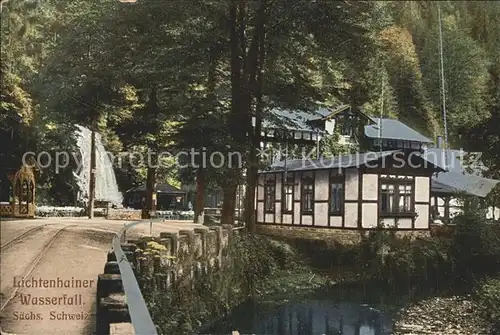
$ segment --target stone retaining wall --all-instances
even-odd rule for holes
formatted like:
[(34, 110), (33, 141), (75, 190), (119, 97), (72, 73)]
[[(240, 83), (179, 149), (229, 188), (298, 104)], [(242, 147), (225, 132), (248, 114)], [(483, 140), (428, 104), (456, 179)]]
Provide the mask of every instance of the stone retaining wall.
[[(193, 230), (182, 230), (177, 233), (161, 232), (159, 237), (143, 237), (138, 240), (130, 240), (121, 246), (135, 273), (141, 288), (146, 287), (150, 290), (166, 290), (179, 278), (184, 274), (188, 274), (187, 278), (191, 280), (197, 280), (212, 267), (217, 267), (227, 259), (229, 246), (234, 235), (241, 232), (243, 228), (221, 227), (211, 227), (197, 228)], [(110, 335), (110, 325), (116, 323), (130, 323), (127, 306), (119, 269), (114, 252), (110, 250), (103, 274), (99, 275), (97, 288), (96, 335)], [(145, 252), (146, 248), (150, 252)]]
[[(360, 242), (362, 234), (368, 234), (370, 230), (364, 229), (365, 230), (334, 228), (293, 226), (287, 225), (267, 225), (257, 225), (257, 231), (262, 234), (283, 238), (320, 240), (324, 241), (328, 244), (338, 243), (341, 244), (356, 244)], [(430, 236), (430, 230), (397, 230), (396, 235), (401, 237), (406, 236), (410, 236), (414, 238), (419, 237), (426, 237)]]

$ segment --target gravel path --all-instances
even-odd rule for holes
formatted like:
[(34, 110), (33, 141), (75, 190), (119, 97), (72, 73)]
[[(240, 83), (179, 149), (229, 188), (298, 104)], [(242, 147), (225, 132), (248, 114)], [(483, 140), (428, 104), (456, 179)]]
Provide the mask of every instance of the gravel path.
[[(64, 225), (56, 225), (42, 228), (25, 237), (23, 240), (10, 245), (8, 249), (1, 251), (0, 265), (1, 269), (0, 274), (0, 300), (2, 306), (4, 302), (9, 297), (13, 289), (13, 279), (23, 276), (36, 254), (42, 250), (44, 244), (50, 239), (57, 229)], [(23, 228), (16, 233), (14, 231), (10, 232), (9, 241), (28, 229)]]
[[(1, 287), (2, 301), (11, 294), (14, 288), (14, 277), (18, 283), (32, 261), (59, 228), (69, 225), (78, 225), (63, 231), (27, 279), (31, 283), (32, 279), (40, 281), (48, 280), (47, 284), (63, 285), (63, 287), (40, 287), (20, 288), (17, 295), (7, 306), (1, 316), (1, 328), (3, 332), (20, 335), (42, 334), (85, 335), (93, 334), (95, 327), (95, 300), (97, 276), (102, 273), (114, 234), (131, 221), (114, 221), (102, 219), (89, 220), (84, 218), (45, 218), (32, 220), (12, 220), (0, 222), (1, 232), (1, 245), (33, 227), (50, 224), (30, 234), (1, 253)], [(197, 224), (179, 221), (160, 222), (152, 225), (144, 224), (135, 227), (126, 235), (130, 238), (135, 238), (141, 235), (157, 235), (161, 232), (171, 232), (203, 227)], [(64, 287), (66, 281), (73, 285), (78, 279), (84, 287)], [(44, 305), (36, 304), (32, 297), (43, 297)]]
[(16, 237), (22, 233), (34, 227), (37, 227), (43, 224), (53, 224), (54, 222), (42, 222), (38, 220), (31, 220), (19, 221), (2, 221), (1, 224), (0, 245), (2, 245)]
[[(94, 333), (95, 293), (97, 274), (102, 272), (109, 246), (109, 241), (112, 236), (108, 233), (74, 230), (69, 228), (58, 237), (54, 245), (47, 253), (27, 279), (44, 280), (51, 280), (62, 287), (21, 288), (17, 296), (7, 307), (2, 325), (4, 331), (16, 334), (83, 334), (87, 335)], [(44, 297), (46, 305), (37, 305), (34, 300), (27, 300), (31, 297)], [(64, 287), (66, 283), (78, 286), (77, 280), (81, 282), (79, 287)], [(107, 239), (102, 235), (107, 233)]]

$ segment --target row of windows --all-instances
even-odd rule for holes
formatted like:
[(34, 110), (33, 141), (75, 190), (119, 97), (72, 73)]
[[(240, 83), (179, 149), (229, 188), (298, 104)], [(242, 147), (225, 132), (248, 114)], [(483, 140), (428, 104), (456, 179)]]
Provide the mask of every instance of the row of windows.
[[(314, 213), (314, 180), (311, 178), (303, 178), (301, 185), (301, 211), (304, 213)], [(344, 183), (341, 181), (333, 181), (330, 186), (330, 197), (329, 210), (331, 214), (340, 214), (342, 213), (344, 194)], [(294, 189), (295, 187), (293, 179), (288, 179), (286, 183), (283, 184), (282, 197), (282, 213), (290, 213), (293, 211), (294, 195)], [(276, 187), (274, 182), (267, 182), (264, 187), (264, 210), (267, 212), (274, 212), (276, 200), (275, 198), (276, 192)]]
[(374, 139), (372, 144), (376, 147), (380, 147), (380, 146), (382, 142), (382, 147), (386, 148), (399, 149), (420, 149), (421, 147), (421, 143), (412, 141), (396, 140), (390, 140), (384, 139), (382, 140), (378, 139)]
[[(412, 213), (414, 209), (413, 182), (404, 180), (390, 180), (382, 182), (380, 190), (380, 206), (381, 214)], [(330, 196), (329, 199), (329, 211), (330, 215), (342, 215), (343, 212), (345, 193), (343, 180), (331, 179), (329, 187)], [(302, 213), (309, 214), (314, 214), (314, 180), (311, 178), (304, 178), (301, 183), (301, 195), (300, 200)], [(294, 189), (295, 187), (293, 179), (289, 179), (283, 184), (282, 195), (282, 213), (292, 213), (294, 206)], [(268, 182), (264, 186), (264, 208), (265, 212), (275, 213), (276, 193), (276, 186), (274, 181)]]

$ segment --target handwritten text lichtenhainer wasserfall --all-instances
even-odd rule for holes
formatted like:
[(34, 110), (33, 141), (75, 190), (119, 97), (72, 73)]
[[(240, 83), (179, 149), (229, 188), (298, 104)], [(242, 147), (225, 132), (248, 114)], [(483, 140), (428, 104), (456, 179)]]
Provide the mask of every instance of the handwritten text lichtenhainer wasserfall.
[(47, 279), (39, 277), (33, 277), (28, 279), (13, 277), (13, 286), (20, 288), (94, 288), (94, 279), (88, 280), (76, 279), (72, 276), (71, 279), (61, 279), (59, 276), (54, 279)]
[(64, 294), (59, 296), (34, 296), (30, 294), (19, 294), (19, 298), (22, 305), (46, 305), (61, 306), (65, 306), (84, 305), (81, 294), (77, 294), (71, 295)]

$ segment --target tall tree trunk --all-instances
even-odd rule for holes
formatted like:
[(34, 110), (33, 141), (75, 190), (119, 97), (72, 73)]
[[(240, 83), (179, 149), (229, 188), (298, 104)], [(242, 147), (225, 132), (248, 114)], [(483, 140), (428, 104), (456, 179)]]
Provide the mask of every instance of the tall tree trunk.
[[(208, 79), (207, 88), (208, 86), (207, 102), (208, 112), (215, 112), (217, 101), (215, 90), (216, 90), (217, 74), (217, 68), (218, 62), (222, 49), (222, 42), (219, 41), (211, 47), (210, 54), (210, 64), (208, 74)], [(204, 210), (205, 204), (204, 200), (205, 190), (205, 173), (203, 163), (201, 161), (196, 172), (196, 198), (194, 222), (204, 224)], [(199, 152), (202, 152), (201, 148)]]
[(142, 219), (150, 219), (152, 214), (156, 211), (156, 191), (155, 187), (156, 173), (156, 168), (154, 167), (148, 166), (147, 170), (146, 191), (146, 198), (145, 205), (142, 212)]
[[(152, 215), (156, 212), (156, 180), (157, 162), (151, 162), (151, 157), (150, 155), (147, 164), (146, 194), (145, 205), (142, 212), (142, 219), (150, 219)], [(157, 89), (156, 84), (153, 84), (150, 94), (147, 107), (150, 113), (152, 128), (151, 132), (157, 135), (160, 131), (159, 118), (160, 111), (157, 101)], [(157, 140), (149, 144), (149, 149), (153, 149), (153, 156), (158, 157), (156, 156), (159, 146)], [(149, 154), (151, 154), (150, 150)]]
[(90, 172), (89, 191), (88, 214), (89, 219), (94, 219), (94, 204), (95, 198), (96, 176), (96, 141), (95, 122), (92, 126), (91, 136), (90, 157)]
[(236, 199), (237, 189), (238, 185), (237, 178), (231, 178), (231, 180), (224, 186), (223, 191), (223, 202), (221, 224), (224, 225), (234, 225), (234, 220), (236, 204)]
[(201, 163), (197, 170), (196, 179), (196, 196), (195, 211), (194, 222), (204, 224), (204, 209), (205, 205), (204, 203), (205, 183), (205, 179), (203, 167)]
[[(231, 109), (229, 117), (229, 128), (231, 136), (236, 148), (241, 151), (245, 148), (246, 134), (245, 106), (241, 104), (244, 100), (242, 68), (245, 57), (244, 50), (245, 41), (244, 34), (245, 24), (244, 20), (246, 3), (244, 1), (232, 0), (230, 7), (230, 39), (231, 61)], [(241, 171), (240, 167), (229, 168), (227, 179), (224, 183), (223, 189), (222, 224), (233, 224), (236, 205), (236, 200), (237, 188)]]
[(261, 124), (263, 106), (262, 95), (263, 78), (265, 55), (265, 12), (266, 0), (261, 0), (261, 2), (257, 17), (257, 22), (249, 54), (249, 59), (247, 71), (248, 77), (247, 108), (251, 116), (252, 97), (255, 97), (256, 102), (254, 115), (256, 120), (255, 125), (255, 129), (249, 131), (251, 140), (248, 160), (249, 164), (247, 171), (247, 184), (245, 200), (245, 221), (250, 233), (254, 233), (256, 229), (255, 204), (255, 192), (257, 185), (258, 178), (259, 158), (257, 155), (257, 150), (260, 146)]

